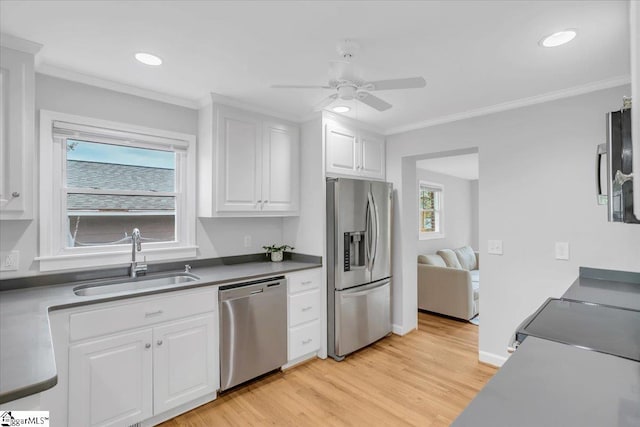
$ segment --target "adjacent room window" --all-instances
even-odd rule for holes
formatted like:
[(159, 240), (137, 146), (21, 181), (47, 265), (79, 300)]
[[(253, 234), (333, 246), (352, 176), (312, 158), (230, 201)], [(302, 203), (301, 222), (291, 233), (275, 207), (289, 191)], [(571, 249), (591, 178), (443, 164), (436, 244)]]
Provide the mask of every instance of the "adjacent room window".
[(443, 214), (443, 198), (444, 190), (443, 185), (421, 181), (419, 183), (418, 207), (419, 209), (419, 237), (421, 240), (444, 237)]
[(143, 252), (150, 260), (180, 258), (195, 256), (195, 178), (193, 153), (195, 140), (193, 136), (43, 111), (41, 117), (41, 251), (39, 259), (41, 270), (48, 270), (123, 263), (129, 261), (131, 250), (131, 232), (135, 227), (141, 230)]

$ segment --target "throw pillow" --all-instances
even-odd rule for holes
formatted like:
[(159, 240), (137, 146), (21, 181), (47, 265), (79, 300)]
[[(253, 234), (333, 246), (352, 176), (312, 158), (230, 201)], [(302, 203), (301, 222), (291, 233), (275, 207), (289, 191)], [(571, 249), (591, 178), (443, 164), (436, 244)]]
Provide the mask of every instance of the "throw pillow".
[(452, 250), (448, 249), (445, 249), (437, 251), (437, 254), (441, 256), (445, 263), (447, 267), (462, 269), (462, 267), (459, 261), (458, 260), (456, 255)]
[(463, 269), (469, 270), (473, 270), (477, 268), (477, 263), (475, 254), (472, 248), (468, 246), (465, 246), (454, 250), (454, 252)]
[(418, 258), (418, 263), (428, 265), (442, 267), (446, 267), (445, 261), (440, 256), (436, 255), (419, 255)]

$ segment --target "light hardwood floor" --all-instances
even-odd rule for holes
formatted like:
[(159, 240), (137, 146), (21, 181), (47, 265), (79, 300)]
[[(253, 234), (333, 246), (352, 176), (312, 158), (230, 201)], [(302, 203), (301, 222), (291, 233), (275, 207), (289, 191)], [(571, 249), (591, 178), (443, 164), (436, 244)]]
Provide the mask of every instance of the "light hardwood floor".
[(222, 396), (216, 400), (162, 424), (163, 427), (191, 426), (258, 426), (268, 425), (285, 426), (346, 426), (350, 425), (387, 426), (413, 425), (418, 426), (448, 426), (497, 370), (493, 367), (477, 362), (478, 326), (425, 313), (419, 313), (419, 329), (402, 337), (390, 336), (348, 357), (342, 362), (316, 359), (282, 372), (273, 374)]

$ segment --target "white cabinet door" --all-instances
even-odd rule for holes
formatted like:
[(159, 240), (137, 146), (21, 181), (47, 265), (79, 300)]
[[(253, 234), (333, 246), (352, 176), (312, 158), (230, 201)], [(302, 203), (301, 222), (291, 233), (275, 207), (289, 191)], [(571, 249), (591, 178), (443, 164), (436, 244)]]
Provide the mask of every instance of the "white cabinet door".
[(326, 173), (354, 175), (358, 164), (357, 158), (359, 150), (357, 146), (357, 136), (355, 131), (331, 122), (327, 122), (325, 129), (326, 157)]
[(34, 187), (33, 183), (34, 145), (34, 93), (35, 83), (34, 60), (33, 54), (2, 47), (0, 54), (2, 59), (0, 63), (0, 219), (33, 219)]
[(105, 426), (128, 426), (153, 416), (152, 384), (152, 365), (153, 361), (152, 334), (151, 329), (140, 331), (120, 334), (71, 346), (69, 350), (69, 423), (70, 427)]
[(197, 398), (216, 391), (218, 382), (217, 378), (219, 366), (218, 361), (218, 356), (215, 345), (217, 334), (214, 312), (197, 317), (173, 322), (154, 328), (153, 333), (154, 361), (154, 413), (159, 414)]
[(271, 121), (266, 121), (263, 126), (262, 167), (262, 211), (297, 211), (299, 198), (299, 145), (298, 128)]
[(262, 135), (262, 129), (260, 121), (249, 113), (220, 107), (218, 121), (217, 167), (217, 211), (229, 211), (242, 212), (259, 210), (261, 205)]
[(364, 132), (359, 132), (360, 149), (361, 151), (359, 169), (360, 175), (371, 178), (381, 179), (385, 179), (385, 141), (383, 138), (373, 134)]

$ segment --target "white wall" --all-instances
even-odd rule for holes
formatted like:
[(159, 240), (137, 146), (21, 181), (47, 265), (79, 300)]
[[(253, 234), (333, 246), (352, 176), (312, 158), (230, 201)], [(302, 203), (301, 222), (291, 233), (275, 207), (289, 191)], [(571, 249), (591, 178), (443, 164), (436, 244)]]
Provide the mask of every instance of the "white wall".
[(316, 119), (302, 124), (300, 135), (300, 156), (301, 160), (300, 169), (300, 216), (283, 219), (283, 238), (286, 243), (295, 247), (296, 252), (312, 255), (324, 256), (325, 224), (325, 186), (323, 154), (322, 119), (319, 114)]
[[(416, 172), (417, 186), (420, 181), (440, 184), (444, 186), (443, 209), (444, 238), (421, 240), (417, 242), (417, 254), (429, 254), (434, 253), (441, 249), (454, 249), (463, 246), (472, 244), (473, 233), (472, 224), (473, 211), (471, 189), (471, 181), (464, 179), (417, 168)], [(418, 220), (415, 225), (417, 230)]]
[(470, 180), (471, 200), (471, 246), (475, 251), (479, 251), (479, 180)]
[[(121, 122), (196, 135), (198, 134), (198, 112), (195, 110), (65, 80), (45, 75), (36, 74), (36, 119), (39, 110), (43, 109)], [(198, 258), (207, 258), (261, 252), (264, 245), (282, 242), (283, 220), (279, 218), (210, 218), (198, 220), (197, 228)], [(7, 251), (16, 249), (20, 251), (20, 269), (15, 272), (2, 272), (3, 279), (39, 274), (38, 264), (34, 259), (38, 252), (38, 223), (37, 218), (32, 221), (0, 221), (0, 251)], [(246, 235), (252, 236), (252, 244), (248, 247), (244, 247), (244, 239)], [(36, 171), (38, 163), (37, 157), (33, 159)], [(38, 182), (37, 175), (34, 182)]]
[[(482, 263), (480, 349), (481, 360), (498, 363), (507, 356), (506, 347), (515, 327), (549, 296), (560, 296), (577, 276), (579, 265), (640, 272), (640, 225), (607, 223), (605, 207), (596, 205), (594, 161), (595, 146), (605, 139), (605, 113), (620, 108), (622, 96), (629, 93), (629, 86), (623, 86), (574, 97), (393, 135), (387, 138), (387, 177), (398, 190), (394, 243), (394, 299), (393, 323), (406, 332), (417, 326), (415, 257), (402, 255), (416, 253), (414, 225), (417, 212), (411, 201), (415, 199), (415, 172), (411, 172), (413, 156), (478, 147), (480, 160), (479, 204), (480, 230), (479, 240)], [(554, 260), (554, 243), (558, 241), (570, 243), (570, 261)], [(488, 255), (486, 249), (487, 239), (501, 239), (504, 243), (504, 256)]]

